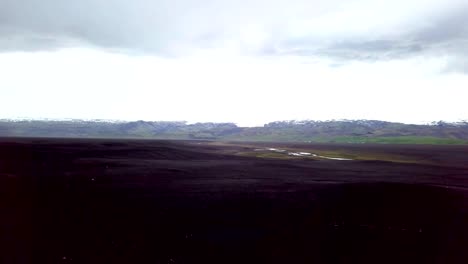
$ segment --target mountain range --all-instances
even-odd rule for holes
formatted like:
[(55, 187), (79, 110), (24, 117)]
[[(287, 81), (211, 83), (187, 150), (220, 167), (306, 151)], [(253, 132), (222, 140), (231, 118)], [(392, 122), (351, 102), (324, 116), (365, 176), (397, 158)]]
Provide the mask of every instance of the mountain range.
[(468, 144), (468, 122), (464, 121), (455, 123), (450, 123), (441, 121), (423, 125), (409, 124), (372, 120), (290, 121), (271, 122), (259, 127), (240, 127), (233, 123), (197, 123), (191, 124), (181, 121), (143, 121), (125, 122), (90, 120), (14, 120), (2, 119), (0, 123), (0, 136), (7, 137), (55, 137), (78, 138), (127, 138), (170, 139), (213, 140), (236, 141), (264, 141), (309, 142), (362, 143), (395, 143), (448, 144)]

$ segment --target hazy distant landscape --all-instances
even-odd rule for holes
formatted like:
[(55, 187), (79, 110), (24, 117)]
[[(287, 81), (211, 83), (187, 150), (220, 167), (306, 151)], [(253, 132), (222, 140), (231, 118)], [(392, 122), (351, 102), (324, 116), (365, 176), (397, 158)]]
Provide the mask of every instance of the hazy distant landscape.
[(372, 120), (311, 121), (290, 121), (272, 122), (259, 127), (240, 127), (233, 123), (198, 123), (190, 124), (186, 122), (156, 122), (140, 121), (130, 122), (90, 121), (79, 120), (65, 121), (27, 120), (18, 121), (12, 120), (0, 120), (0, 136), (7, 137), (31, 137), (104, 138), (126, 138), (212, 140), (233, 141), (264, 141), (342, 143), (376, 143), (399, 144), (468, 144), (468, 122), (464, 121), (456, 123), (440, 122), (435, 122), (425, 125), (406, 124)]

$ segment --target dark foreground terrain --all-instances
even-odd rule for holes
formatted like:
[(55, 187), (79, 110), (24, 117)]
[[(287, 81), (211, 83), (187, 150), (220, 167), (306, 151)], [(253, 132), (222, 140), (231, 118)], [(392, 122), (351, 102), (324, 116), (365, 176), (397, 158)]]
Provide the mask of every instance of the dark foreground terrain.
[[(0, 263), (468, 263), (468, 146), (350, 145), (247, 144), (179, 141), (35, 139), (0, 139)], [(302, 151), (314, 151), (322, 155), (346, 155), (354, 160), (331, 160), (324, 158), (299, 157), (267, 152), (265, 147)]]

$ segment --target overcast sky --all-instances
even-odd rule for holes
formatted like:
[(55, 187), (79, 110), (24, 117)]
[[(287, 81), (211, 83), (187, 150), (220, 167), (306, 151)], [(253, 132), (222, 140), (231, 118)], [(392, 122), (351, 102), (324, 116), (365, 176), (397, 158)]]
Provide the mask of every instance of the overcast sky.
[(468, 119), (468, 0), (236, 0), (84, 0), (76, 1), (54, 0), (0, 0), (0, 118), (65, 118), (143, 120), (172, 120), (230, 122), (251, 126), (277, 120), (304, 119), (373, 119), (417, 123), (439, 120), (454, 121)]

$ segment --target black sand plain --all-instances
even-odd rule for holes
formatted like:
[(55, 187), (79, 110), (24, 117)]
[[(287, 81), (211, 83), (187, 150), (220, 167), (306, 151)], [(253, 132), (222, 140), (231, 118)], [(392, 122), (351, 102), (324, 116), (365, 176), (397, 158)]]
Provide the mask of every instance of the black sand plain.
[[(96, 139), (34, 139), (0, 138), (0, 263), (296, 263), (468, 263), (468, 146), (388, 145), (353, 145), (278, 143), (222, 143), (216, 142)], [(365, 153), (366, 158), (346, 161), (298, 157), (272, 158), (255, 156), (258, 151), (269, 147), (319, 151)]]

